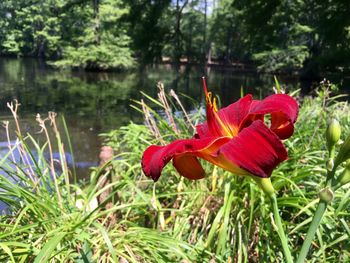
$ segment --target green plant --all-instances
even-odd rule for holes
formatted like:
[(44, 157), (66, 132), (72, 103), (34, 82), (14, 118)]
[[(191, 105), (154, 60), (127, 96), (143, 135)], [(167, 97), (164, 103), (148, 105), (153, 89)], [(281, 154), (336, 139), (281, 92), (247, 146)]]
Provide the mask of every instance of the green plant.
[[(177, 261), (183, 259), (191, 259), (189, 251), (196, 251), (192, 246), (183, 241), (174, 239), (166, 233), (160, 233), (148, 228), (142, 227), (132, 220), (129, 215), (131, 210), (141, 210), (148, 205), (145, 200), (126, 194), (133, 190), (135, 186), (130, 177), (135, 173), (135, 169), (123, 160), (114, 161), (125, 168), (118, 180), (102, 185), (103, 179), (115, 173), (108, 162), (103, 166), (93, 170), (87, 183), (78, 185), (74, 183), (74, 176), (68, 168), (65, 158), (65, 151), (61, 136), (56, 126), (56, 114), (50, 112), (47, 119), (37, 115), (37, 120), (42, 130), (44, 141), (42, 145), (31, 135), (22, 133), (17, 113), (18, 104), (8, 104), (15, 118), (17, 142), (14, 146), (10, 144), (10, 133), (7, 121), (5, 125), (9, 142), (9, 152), (0, 159), (0, 201), (8, 206), (6, 213), (1, 215), (0, 232), (0, 261), (16, 262), (115, 262), (122, 260), (129, 262), (162, 262)], [(102, 204), (97, 202), (99, 195), (109, 189), (109, 195)], [(53, 154), (55, 148), (59, 153), (59, 160), (54, 159)], [(113, 207), (105, 205), (114, 199)]]
[[(279, 241), (274, 229), (275, 223), (272, 219), (267, 199), (250, 180), (233, 176), (219, 168), (212, 168), (203, 163), (208, 176), (203, 180), (195, 182), (181, 179), (171, 167), (165, 167), (167, 176), (161, 177), (155, 186), (150, 186), (138, 172), (134, 178), (136, 187), (135, 192), (148, 202), (149, 208), (142, 211), (138, 210), (130, 211), (130, 214), (137, 213), (135, 218), (143, 220), (147, 218), (145, 225), (172, 232), (174, 237), (188, 242), (215, 255), (218, 261), (232, 260), (236, 262), (283, 262)], [(326, 128), (327, 120), (326, 116), (337, 116), (344, 130), (348, 133), (350, 120), (346, 113), (349, 109), (349, 105), (339, 100), (342, 96), (330, 95), (335, 91), (333, 85), (325, 83), (314, 96), (302, 98), (299, 120), (296, 124), (294, 136), (286, 142), (289, 154), (289, 160), (278, 167), (272, 175), (273, 186), (278, 191), (277, 202), (280, 209), (281, 222), (289, 238), (288, 244), (293, 248), (292, 253), (295, 257), (301, 246), (317, 202), (319, 186), (326, 178), (325, 160), (328, 153), (323, 132)], [(139, 156), (148, 145), (166, 143), (179, 137), (178, 132), (172, 128), (172, 123), (166, 115), (162, 115), (152, 109), (155, 105), (162, 109), (167, 108), (164, 104), (145, 95), (153, 107), (146, 107), (144, 101), (139, 104), (145, 113), (146, 125), (131, 124), (119, 130), (104, 135), (116, 151), (137, 152), (137, 154), (127, 154), (125, 158), (128, 163), (135, 163), (139, 170)], [(346, 198), (341, 199), (349, 190), (345, 185), (335, 196), (335, 203), (340, 203), (340, 208), (328, 210), (318, 231), (313, 246), (319, 249), (312, 249), (311, 262), (334, 262), (338, 260), (346, 261), (350, 256), (344, 249), (348, 243), (348, 227), (345, 223), (349, 217)], [(181, 126), (186, 120), (176, 112), (181, 109), (171, 97), (167, 97), (175, 123), (179, 123), (181, 137), (193, 134), (192, 125)], [(203, 118), (204, 110), (198, 110), (195, 115), (189, 115), (193, 125)], [(158, 126), (150, 128), (149, 124)]]
[[(156, 143), (166, 143), (174, 139), (193, 135), (193, 127), (204, 118), (203, 107), (195, 104), (193, 113), (183, 111), (173, 92), (169, 97), (161, 87), (160, 101), (145, 95), (145, 101), (135, 103), (148, 121), (144, 124), (133, 123), (104, 135), (105, 141), (115, 149), (116, 157), (102, 167), (93, 169), (86, 183), (73, 184), (74, 174), (65, 163), (63, 139), (53, 129), (54, 139), (50, 137), (52, 149), (62, 149), (59, 161), (53, 160), (54, 168), (53, 173), (48, 140), (40, 144), (38, 140), (17, 130), (18, 141), (0, 161), (0, 201), (10, 204), (10, 211), (0, 216), (0, 261), (27, 262), (43, 259), (53, 262), (117, 262), (187, 262), (283, 262), (279, 239), (274, 230), (275, 222), (270, 212), (269, 201), (252, 180), (232, 175), (219, 168), (203, 164), (208, 176), (202, 181), (188, 181), (181, 177), (169, 166), (165, 171), (168, 175), (163, 177), (155, 184), (141, 174), (140, 157), (146, 146)], [(272, 183), (278, 193), (276, 201), (279, 207), (282, 225), (287, 235), (294, 259), (301, 246), (317, 205), (317, 196), (322, 184), (327, 180), (327, 171), (325, 163), (329, 157), (324, 135), (328, 117), (337, 117), (342, 127), (342, 135), (350, 133), (349, 105), (338, 96), (331, 96), (335, 89), (326, 83), (313, 97), (303, 97), (294, 136), (286, 142), (290, 159), (282, 164), (272, 174)], [(349, 245), (349, 184), (334, 191), (333, 205), (327, 209), (319, 226), (308, 257), (310, 262), (346, 262), (350, 260)], [(105, 190), (111, 190), (106, 202), (92, 207), (93, 201)], [(102, 187), (99, 183), (101, 178), (110, 177), (111, 181)], [(48, 123), (56, 115), (50, 114), (51, 118), (42, 123), (51, 135)], [(15, 159), (17, 149), (24, 156), (20, 159)], [(52, 174), (56, 177), (58, 192), (55, 185)], [(107, 202), (113, 202), (112, 206), (106, 207)], [(338, 176), (344, 171), (338, 170)], [(16, 177), (17, 181), (9, 180)]]

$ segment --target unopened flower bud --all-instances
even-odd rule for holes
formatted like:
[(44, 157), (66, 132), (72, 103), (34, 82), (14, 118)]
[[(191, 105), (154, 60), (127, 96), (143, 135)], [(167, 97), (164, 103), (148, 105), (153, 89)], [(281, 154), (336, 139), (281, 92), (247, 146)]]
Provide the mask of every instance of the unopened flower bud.
[(339, 123), (336, 119), (331, 119), (328, 124), (326, 132), (326, 138), (328, 150), (330, 151), (330, 153), (334, 152), (334, 147), (339, 140), (341, 135), (341, 127)]
[(270, 178), (264, 178), (253, 176), (253, 178), (261, 189), (263, 190), (265, 194), (267, 194), (270, 198), (275, 192), (275, 190), (271, 182)]
[(334, 163), (333, 159), (329, 159), (326, 164), (326, 167), (328, 171), (332, 171), (333, 167), (334, 167)]
[(334, 164), (336, 166), (350, 158), (350, 134), (346, 139), (345, 141), (341, 146), (337, 157)]
[(323, 188), (319, 193), (319, 196), (320, 200), (325, 201), (323, 202), (329, 203), (333, 200), (334, 196), (334, 194), (332, 190), (328, 187)]
[(348, 160), (346, 164), (345, 168), (342, 174), (340, 175), (339, 180), (340, 185), (344, 185), (350, 182), (350, 160)]

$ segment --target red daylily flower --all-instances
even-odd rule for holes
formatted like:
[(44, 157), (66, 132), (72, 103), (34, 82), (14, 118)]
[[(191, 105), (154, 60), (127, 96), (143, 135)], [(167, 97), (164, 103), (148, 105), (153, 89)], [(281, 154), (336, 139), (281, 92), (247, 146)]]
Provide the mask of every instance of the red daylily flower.
[[(150, 145), (145, 151), (142, 158), (142, 169), (146, 176), (151, 177), (154, 181), (158, 180), (165, 165), (171, 160), (177, 171), (183, 176), (189, 179), (201, 179), (206, 174), (197, 158), (201, 158), (237, 175), (246, 175), (258, 178), (268, 178), (276, 166), (289, 157), (281, 140), (288, 138), (293, 134), (294, 126), (298, 113), (298, 105), (295, 99), (285, 94), (277, 94), (269, 96), (262, 100), (253, 100), (250, 94), (225, 108), (218, 110), (211, 93), (207, 91), (204, 80), (203, 81), (207, 104), (206, 109), (207, 121), (196, 127), (197, 132), (193, 138), (177, 140), (165, 146)], [(263, 121), (266, 114), (270, 114), (270, 127)]]

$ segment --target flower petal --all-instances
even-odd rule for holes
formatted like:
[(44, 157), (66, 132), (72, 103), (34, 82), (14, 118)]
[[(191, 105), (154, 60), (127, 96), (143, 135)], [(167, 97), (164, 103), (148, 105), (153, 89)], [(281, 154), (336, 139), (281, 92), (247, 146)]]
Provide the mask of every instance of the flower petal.
[(200, 124), (196, 126), (196, 132), (195, 137), (200, 138), (213, 137), (213, 136), (209, 130), (209, 128), (207, 124), (207, 122), (202, 123), (204, 124)]
[(216, 97), (213, 97), (213, 94), (207, 90), (205, 78), (203, 77), (202, 79), (203, 83), (203, 87), (205, 95), (206, 103), (206, 116), (207, 122), (203, 125), (199, 125), (197, 129), (197, 136), (202, 137), (200, 138), (209, 137), (214, 137), (231, 136), (230, 131), (226, 125), (222, 122), (218, 115), (218, 110), (216, 101)]
[(281, 141), (262, 121), (258, 120), (253, 122), (250, 126), (243, 129), (237, 136), (232, 138), (229, 142), (225, 144), (218, 150), (217, 155), (223, 159), (226, 159), (227, 163), (234, 163), (239, 167), (247, 171), (251, 174), (263, 178), (270, 177), (273, 170), (279, 163), (287, 159), (288, 155), (286, 150)]
[[(232, 136), (231, 130), (230, 127), (223, 122), (218, 113), (215, 100), (214, 101), (214, 102), (209, 104), (207, 101), (206, 112), (207, 123), (206, 121), (207, 128), (207, 132), (209, 133), (209, 136), (219, 137), (226, 136)], [(210, 100), (210, 97), (209, 99), (206, 100)], [(203, 126), (202, 129), (203, 131)]]
[(288, 138), (293, 134), (294, 130), (294, 125), (293, 125), (297, 118), (298, 114), (298, 105), (295, 99), (289, 95), (283, 94), (275, 94), (268, 97), (261, 101), (256, 100), (252, 102), (249, 114), (246, 119), (242, 123), (241, 128), (247, 127), (257, 116), (262, 116), (269, 113), (271, 114), (271, 130), (278, 135), (280, 139), (284, 139)]
[[(236, 135), (239, 131), (240, 125), (249, 113), (250, 106), (252, 102), (252, 95), (248, 94), (246, 96), (224, 108), (223, 108), (216, 113), (217, 117), (215, 119), (213, 111), (210, 107), (210, 105), (207, 105), (207, 122), (196, 127), (197, 133), (200, 138), (215, 136), (225, 136), (229, 135), (232, 137)], [(223, 124), (225, 126), (226, 130), (221, 129)], [(219, 119), (221, 123), (218, 122), (218, 117)]]
[(249, 114), (252, 101), (252, 96), (253, 95), (249, 94), (244, 97), (226, 107), (221, 109), (218, 113), (218, 114), (222, 120), (226, 125), (230, 127), (230, 129), (232, 133), (234, 137), (239, 131), (241, 122), (247, 117), (248, 113)]
[[(165, 146), (157, 146), (153, 145), (147, 148), (144, 153), (142, 159), (142, 168), (146, 176), (150, 177), (156, 182), (161, 175), (161, 171), (168, 162), (173, 159), (175, 167), (181, 175), (191, 179), (198, 179), (204, 177), (204, 172), (196, 157), (200, 157), (205, 159), (206, 156), (217, 151), (217, 149), (225, 143), (231, 138), (223, 137), (216, 138), (212, 136), (211, 138), (199, 139), (177, 140)], [(190, 165), (194, 165), (193, 170), (190, 169)]]
[[(207, 105), (207, 122), (196, 127), (199, 138), (202, 138), (214, 136), (225, 136), (229, 135), (233, 137), (241, 130), (246, 127), (247, 127), (257, 120), (264, 120), (264, 115), (271, 114), (271, 130), (277, 134), (282, 139), (290, 138), (294, 131), (294, 122), (296, 121), (298, 113), (298, 105), (295, 99), (288, 95), (284, 94), (275, 94), (268, 97), (261, 101), (257, 100), (252, 100), (252, 96), (249, 94), (236, 102), (220, 110), (216, 113), (218, 117), (215, 118), (212, 110)], [(225, 129), (221, 128), (225, 125)], [(219, 119), (220, 123), (216, 120)]]
[(194, 180), (200, 179), (204, 178), (205, 174), (205, 172), (200, 163), (196, 157), (190, 154), (183, 154), (181, 155), (175, 156), (173, 159), (173, 164), (177, 171), (183, 176), (189, 179)]

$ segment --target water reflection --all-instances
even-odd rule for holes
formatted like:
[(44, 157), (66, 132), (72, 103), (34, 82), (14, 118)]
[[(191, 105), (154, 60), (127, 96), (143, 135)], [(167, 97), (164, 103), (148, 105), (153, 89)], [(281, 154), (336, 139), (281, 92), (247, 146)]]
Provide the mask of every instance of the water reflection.
[[(32, 59), (10, 59), (0, 58), (0, 120), (11, 119), (5, 103), (16, 98), (21, 104), (20, 113), (23, 131), (34, 133), (39, 130), (35, 120), (36, 112), (46, 116), (47, 111), (56, 111), (60, 116), (64, 115), (68, 126), (77, 163), (87, 165), (96, 164), (99, 149), (101, 143), (98, 134), (118, 127), (131, 121), (142, 122), (142, 116), (129, 106), (133, 99), (141, 98), (140, 90), (152, 96), (156, 96), (157, 92), (156, 84), (159, 80), (164, 83), (166, 90), (174, 89), (178, 94), (183, 93), (199, 102), (203, 97), (200, 78), (204, 75), (208, 75), (208, 85), (213, 92), (219, 95), (222, 105), (226, 105), (239, 98), (241, 86), (245, 93), (251, 93), (258, 97), (271, 93), (271, 88), (273, 84), (273, 77), (269, 75), (259, 75), (252, 73), (241, 74), (231, 70), (219, 69), (206, 70), (195, 68), (180, 68), (179, 73), (168, 66), (156, 66), (129, 73), (114, 73), (56, 71), (48, 67), (42, 62)], [(279, 79), (289, 87), (297, 88), (298, 84), (297, 79)], [(0, 142), (6, 141), (5, 134), (1, 130), (0, 135)], [(184, 105), (189, 108), (191, 104), (189, 99), (184, 99)]]

